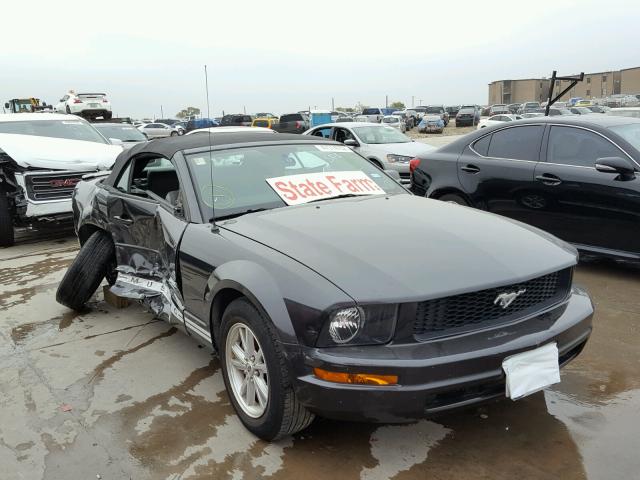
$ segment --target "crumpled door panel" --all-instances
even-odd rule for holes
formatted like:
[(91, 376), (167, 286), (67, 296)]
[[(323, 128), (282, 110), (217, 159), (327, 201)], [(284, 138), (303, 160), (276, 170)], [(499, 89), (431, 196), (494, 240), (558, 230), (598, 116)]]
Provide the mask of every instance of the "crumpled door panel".
[(123, 240), (116, 244), (118, 267), (118, 278), (110, 290), (116, 295), (140, 301), (157, 316), (172, 323), (183, 324), (183, 303), (177, 270), (177, 257), (180, 241), (187, 224), (183, 219), (177, 218), (164, 207), (148, 202), (132, 202), (120, 200), (119, 204), (113, 203), (114, 215), (122, 215), (133, 220), (129, 225), (118, 224), (118, 238)]

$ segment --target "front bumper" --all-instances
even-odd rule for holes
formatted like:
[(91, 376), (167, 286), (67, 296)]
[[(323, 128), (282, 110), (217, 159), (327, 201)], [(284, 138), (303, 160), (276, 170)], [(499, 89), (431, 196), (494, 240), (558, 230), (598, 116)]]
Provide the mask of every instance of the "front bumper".
[[(562, 367), (579, 354), (591, 335), (593, 307), (588, 294), (575, 287), (569, 299), (553, 317), (542, 316), (509, 325), (459, 336), (403, 345), (330, 348), (303, 348), (291, 346), (287, 351), (295, 372), (295, 387), (297, 396), (303, 405), (318, 415), (335, 419), (398, 423), (410, 421), (447, 410), (505, 397), (505, 378), (501, 363), (506, 357), (553, 342), (557, 342)], [(313, 375), (312, 367), (341, 372), (399, 375), (399, 386), (365, 386), (334, 383), (321, 380)]]
[[(72, 219), (72, 202), (71, 198), (54, 199), (44, 200), (35, 200), (24, 194), (28, 191), (25, 175), (16, 174), (16, 182), (22, 192), (21, 201), (17, 206), (18, 215), (25, 221), (42, 221), (65, 222)], [(52, 171), (50, 172), (44, 172), (43, 175), (50, 175), (63, 174), (68, 172), (62, 172)]]

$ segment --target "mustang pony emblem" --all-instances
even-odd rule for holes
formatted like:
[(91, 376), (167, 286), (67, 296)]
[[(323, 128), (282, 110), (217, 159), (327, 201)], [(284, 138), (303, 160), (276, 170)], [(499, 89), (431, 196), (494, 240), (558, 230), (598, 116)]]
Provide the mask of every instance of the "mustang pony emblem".
[(516, 292), (508, 292), (510, 293), (505, 292), (500, 294), (496, 297), (494, 301), (494, 305), (499, 303), (500, 306), (504, 309), (510, 306), (517, 297), (526, 292), (526, 289), (522, 289)]

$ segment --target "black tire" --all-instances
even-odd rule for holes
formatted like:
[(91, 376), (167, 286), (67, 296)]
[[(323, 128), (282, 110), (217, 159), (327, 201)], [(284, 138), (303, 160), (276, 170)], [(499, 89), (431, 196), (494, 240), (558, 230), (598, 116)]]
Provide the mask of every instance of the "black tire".
[(463, 197), (461, 195), (453, 194), (446, 194), (439, 197), (438, 196), (438, 200), (446, 202), (454, 203), (465, 206), (470, 206), (469, 202)]
[(174, 131), (173, 130), (170, 134), (171, 137), (177, 136), (178, 134), (178, 132)]
[(71, 111), (69, 105), (66, 105), (66, 112), (67, 114), (71, 114)]
[(106, 112), (103, 116), (104, 120), (110, 120), (112, 117), (112, 112)]
[(15, 240), (14, 233), (13, 222), (9, 200), (7, 197), (5, 192), (0, 189), (0, 247), (9, 247), (14, 245)]
[(68, 269), (59, 285), (56, 295), (57, 302), (77, 311), (81, 311), (86, 303), (91, 297), (107, 274), (112, 269), (115, 256), (115, 248), (111, 238), (105, 231), (97, 231), (89, 237)]
[[(306, 428), (313, 422), (315, 415), (307, 410), (297, 399), (290, 380), (289, 370), (283, 353), (270, 320), (264, 317), (246, 298), (242, 297), (231, 302), (224, 312), (220, 327), (220, 341), (218, 342), (224, 381), (229, 397), (238, 416), (247, 429), (260, 438), (271, 441), (293, 434)], [(269, 395), (267, 405), (263, 414), (257, 418), (253, 418), (246, 414), (239, 405), (230, 384), (226, 355), (226, 347), (227, 336), (231, 327), (238, 323), (242, 323), (250, 328), (260, 344), (267, 368), (269, 383)]]

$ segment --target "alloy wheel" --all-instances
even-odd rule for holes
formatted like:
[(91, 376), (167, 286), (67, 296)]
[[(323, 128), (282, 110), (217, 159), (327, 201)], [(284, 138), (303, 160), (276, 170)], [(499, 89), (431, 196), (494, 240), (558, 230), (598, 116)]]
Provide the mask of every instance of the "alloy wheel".
[(233, 396), (244, 413), (253, 418), (257, 418), (263, 415), (267, 407), (269, 399), (269, 381), (267, 367), (262, 348), (254, 333), (245, 323), (235, 323), (229, 330), (226, 338), (225, 353), (225, 360), (228, 377)]

